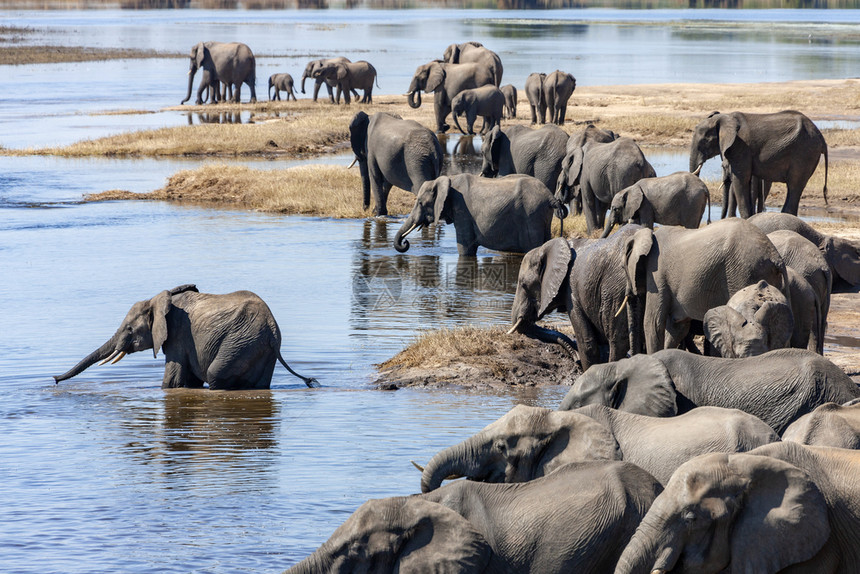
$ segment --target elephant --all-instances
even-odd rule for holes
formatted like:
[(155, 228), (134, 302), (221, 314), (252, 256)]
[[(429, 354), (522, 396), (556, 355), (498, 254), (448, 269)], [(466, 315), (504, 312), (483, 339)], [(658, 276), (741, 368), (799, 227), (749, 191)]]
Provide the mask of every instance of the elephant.
[(806, 445), (834, 447), (847, 449), (860, 450), (860, 404), (857, 400), (841, 405), (834, 403), (825, 403), (792, 423), (782, 434), (782, 440), (795, 442)]
[[(636, 223), (652, 228), (654, 224), (682, 226), (691, 229), (698, 228), (706, 210), (710, 205), (710, 195), (707, 186), (696, 176), (686, 172), (677, 172), (667, 176), (640, 179), (636, 184), (622, 190), (613, 197), (602, 237), (607, 237), (615, 224)], [(710, 212), (706, 221), (710, 225)]]
[(426, 181), (436, 180), (441, 174), (444, 151), (434, 133), (414, 120), (404, 120), (397, 116), (382, 112), (368, 116), (364, 111), (358, 111), (349, 125), (351, 147), (361, 170), (364, 209), (368, 209), (372, 192), (375, 205), (374, 216), (387, 215), (387, 198), (392, 185), (407, 191), (416, 193)]
[(434, 109), (436, 121), (436, 131), (444, 133), (450, 127), (445, 121), (451, 110), (452, 101), (457, 94), (464, 90), (476, 88), (487, 85), (495, 85), (493, 72), (483, 65), (474, 63), (452, 64), (436, 61), (432, 61), (417, 68), (406, 94), (411, 108), (416, 109), (421, 106), (421, 91), (434, 92)]
[(740, 289), (763, 280), (778, 289), (789, 298), (785, 264), (776, 249), (764, 233), (745, 220), (732, 218), (719, 221), (700, 229), (688, 229), (672, 226), (664, 226), (654, 230), (643, 228), (626, 241), (624, 261), (630, 293), (645, 296), (643, 325), (646, 351), (652, 353), (665, 348), (676, 348), (687, 337), (691, 320), (702, 321), (708, 310), (725, 304)]
[[(628, 294), (623, 261), (625, 242), (641, 228), (635, 225), (627, 225), (610, 238), (589, 242), (587, 246), (573, 247), (561, 237), (553, 239), (527, 253), (521, 262), (511, 314), (512, 325), (511, 332), (518, 331), (546, 342), (560, 344), (571, 353), (576, 349), (583, 371), (592, 365), (606, 360), (602, 347), (608, 347), (608, 361), (624, 358), (629, 350), (641, 351), (638, 298), (628, 304), (627, 313), (619, 313)], [(576, 337), (576, 343), (570, 341), (559, 332), (539, 327), (534, 323), (555, 310), (566, 311)]]
[(523, 253), (549, 240), (551, 236), (550, 228), (553, 211), (562, 208), (546, 187), (538, 180), (529, 176), (515, 175), (490, 180), (473, 174), (462, 174), (451, 177), (445, 176), (424, 183), (419, 190), (414, 207), (395, 236), (394, 247), (401, 254), (409, 249), (409, 242), (404, 239), (414, 229), (436, 223), (454, 223), (459, 255), (474, 256), (479, 246), (494, 250)]
[[(711, 309), (706, 312), (703, 320), (705, 335), (713, 356), (732, 358), (748, 357), (760, 355), (771, 350), (789, 347), (795, 327), (794, 317), (791, 307), (782, 292), (762, 280), (737, 291), (726, 304)], [(806, 349), (806, 340), (802, 347)]]
[(218, 92), (217, 82), (222, 82), (231, 87), (233, 91), (231, 99), (234, 103), (239, 103), (241, 98), (241, 86), (244, 82), (249, 86), (251, 94), (250, 103), (256, 103), (255, 83), (256, 79), (256, 67), (255, 58), (249, 47), (242, 43), (200, 42), (191, 48), (187, 96), (181, 101), (182, 105), (191, 98), (194, 77), (198, 69), (203, 70), (200, 86), (198, 86), (196, 104), (203, 104), (202, 95), (204, 89), (211, 88)]
[(505, 104), (503, 118), (508, 119), (515, 119), (517, 112), (517, 101), (518, 95), (516, 87), (511, 84), (507, 84), (507, 85), (499, 87), (505, 98)]
[(560, 574), (564, 572), (600, 573), (610, 571), (661, 487), (652, 476), (634, 465), (620, 461), (590, 461), (567, 465), (551, 475), (522, 484), (490, 484), (468, 481), (458, 481), (426, 494), (369, 501), (358, 510), (313, 554), (289, 570), (289, 574), (323, 574), (417, 572), (479, 574)]
[(511, 174), (521, 174), (530, 175), (538, 179), (551, 190), (555, 189), (569, 137), (566, 132), (554, 125), (547, 125), (535, 130), (519, 125), (504, 128), (494, 127), (484, 138), (481, 146), (482, 164), (481, 174), (486, 177), (504, 176)]
[(656, 499), (617, 563), (615, 574), (642, 574), (746, 572), (760, 574), (818, 573), (845, 574), (856, 572), (860, 557), (860, 483), (856, 478), (860, 468), (860, 458), (855, 451), (823, 447), (808, 447), (788, 442), (779, 442), (760, 447), (748, 453), (703, 455), (690, 461), (678, 469), (663, 492)]
[[(722, 192), (722, 204), (721, 219), (728, 217), (734, 217), (737, 213), (737, 201), (735, 195), (730, 193), (732, 177), (731, 164), (727, 158), (723, 158), (721, 163), (722, 175), (720, 189)], [(757, 176), (750, 177), (750, 190), (751, 210), (755, 213), (760, 213), (765, 211), (765, 203), (773, 182), (763, 180)]]
[(557, 70), (546, 76), (542, 83), (542, 87), (544, 94), (544, 100), (549, 111), (550, 123), (559, 125), (563, 125), (565, 121), (567, 106), (569, 100), (576, 87), (576, 81), (573, 75)]
[[(313, 102), (317, 102), (318, 94), (321, 84), (325, 83), (331, 103), (335, 103), (333, 88), (337, 86), (337, 81), (334, 79), (323, 78), (314, 74), (324, 65), (335, 63), (341, 63), (348, 64), (352, 61), (345, 57), (334, 57), (336, 58), (321, 59), (313, 60), (307, 63), (301, 79), (301, 93), (305, 95), (305, 82), (306, 78), (314, 78)], [(358, 99), (358, 91), (352, 90), (352, 94)]]
[(811, 351), (799, 349), (779, 349), (754, 357), (734, 359), (705, 356), (675, 349), (668, 349), (649, 355), (641, 354), (614, 362), (594, 366), (577, 378), (560, 405), (559, 410), (569, 410), (595, 404), (641, 415), (671, 417), (701, 406), (715, 406), (740, 410), (758, 417), (780, 434), (794, 421), (826, 402), (844, 403), (860, 397), (858, 386), (837, 366), (825, 358)]
[(341, 93), (343, 93), (345, 104), (349, 105), (351, 101), (350, 93), (360, 89), (365, 92), (359, 103), (372, 103), (372, 93), (374, 82), (377, 78), (377, 73), (374, 67), (368, 62), (362, 60), (354, 63), (334, 62), (325, 62), (313, 71), (313, 78), (321, 78), (328, 84), (334, 84), (337, 88), (337, 93), (334, 101), (339, 104)]
[[(465, 135), (475, 135), (473, 128), (476, 117), (481, 116), (483, 120), (481, 135), (500, 125), (506, 98), (499, 88), (491, 85), (487, 85), (478, 88), (463, 90), (453, 98), (451, 104), (453, 121), (459, 131)], [(467, 122), (467, 130), (464, 132), (458, 121), (459, 115), (465, 115)]]
[(544, 93), (543, 84), (547, 76), (545, 73), (539, 73), (535, 72), (530, 74), (527, 78), (525, 84), (525, 90), (530, 109), (531, 119), (531, 124), (544, 124), (546, 121), (546, 112), (547, 106)]
[(724, 114), (713, 112), (695, 127), (690, 150), (690, 171), (697, 174), (706, 160), (718, 155), (727, 160), (731, 171), (731, 192), (736, 200), (741, 218), (749, 218), (753, 213), (753, 199), (751, 193), (751, 178), (756, 177), (762, 182), (786, 182), (787, 193), (782, 212), (797, 215), (801, 195), (807, 182), (815, 171), (822, 154), (825, 162), (825, 179), (823, 195), (827, 204), (827, 184), (828, 154), (827, 145), (820, 131), (808, 117), (797, 111), (787, 110), (775, 113), (751, 114), (736, 112)]
[(494, 52), (488, 49), (478, 42), (470, 41), (459, 44), (452, 44), (447, 47), (443, 55), (444, 62), (454, 64), (474, 63), (479, 64), (490, 70), (493, 76), (493, 84), (500, 88), (503, 74), (503, 67), (500, 57)]
[(581, 190), (581, 199), (586, 220), (587, 231), (590, 236), (595, 230), (604, 226), (605, 213), (615, 194), (643, 179), (656, 177), (656, 172), (633, 139), (622, 137), (603, 143), (614, 134), (589, 125), (582, 133), (570, 137), (562, 165), (562, 170), (557, 183), (556, 198), (565, 203), (576, 200), (573, 191), (578, 185)]
[(238, 291), (227, 295), (199, 293), (196, 286), (189, 284), (163, 291), (150, 299), (137, 302), (131, 308), (114, 335), (65, 374), (53, 377), (57, 383), (72, 378), (99, 361), (116, 363), (128, 353), (151, 349), (155, 358), (160, 348), (165, 354), (165, 367), (162, 388), (190, 387), (201, 389), (206, 382), (212, 390), (269, 389), (276, 360), (309, 387), (320, 386), (315, 379), (298, 375), (285, 361), (280, 354), (281, 332), (269, 308), (260, 297), (250, 291)]
[(275, 94), (274, 100), (281, 100), (280, 93), (282, 90), (287, 92), (287, 100), (288, 102), (291, 96), (294, 101), (298, 101), (293, 91), (294, 87), (294, 82), (292, 76), (287, 73), (282, 73), (280, 74), (274, 74), (269, 77), (268, 84), (269, 99), (272, 100), (271, 89), (275, 89), (274, 96)]
[(823, 255), (831, 270), (833, 291), (842, 290), (860, 285), (860, 241), (846, 239), (821, 233), (799, 218), (790, 214), (782, 213), (762, 213), (752, 217), (749, 221), (768, 234), (778, 230), (790, 230), (799, 234), (817, 246)]
[(631, 414), (595, 404), (575, 411), (553, 411), (545, 408), (517, 405), (512, 410), (471, 437), (436, 454), (423, 469), (421, 483), (422, 492), (434, 491), (448, 475), (462, 476), (473, 481), (498, 482), (526, 482), (549, 474), (569, 463), (590, 460), (623, 460), (637, 465), (665, 485), (677, 467), (693, 457), (711, 452), (743, 452), (781, 439), (770, 427), (755, 417), (741, 411), (711, 407), (701, 407), (677, 417), (662, 418)]

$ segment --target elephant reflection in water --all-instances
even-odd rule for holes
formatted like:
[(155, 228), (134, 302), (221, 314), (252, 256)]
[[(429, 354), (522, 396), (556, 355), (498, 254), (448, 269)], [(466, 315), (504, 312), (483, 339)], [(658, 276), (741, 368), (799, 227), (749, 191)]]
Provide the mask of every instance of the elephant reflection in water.
[(243, 122), (241, 111), (222, 111), (218, 112), (187, 112), (188, 125), (194, 125), (194, 117), (196, 116), (198, 124), (234, 124), (253, 123), (253, 114), (249, 116), (248, 120)]
[(480, 174), (480, 149), (482, 138), (470, 135), (436, 134), (446, 153), (443, 162), (442, 175), (452, 176), (465, 173), (472, 174)]

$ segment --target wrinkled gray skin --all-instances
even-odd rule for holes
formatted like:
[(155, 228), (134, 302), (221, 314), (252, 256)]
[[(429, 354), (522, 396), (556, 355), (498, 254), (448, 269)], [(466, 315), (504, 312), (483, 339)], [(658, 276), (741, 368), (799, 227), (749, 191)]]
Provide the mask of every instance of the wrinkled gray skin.
[[(608, 360), (613, 361), (625, 357), (628, 351), (641, 352), (641, 298), (630, 298), (625, 309), (624, 302), (627, 290), (623, 260), (625, 242), (641, 227), (630, 224), (609, 238), (591, 242), (581, 247), (571, 247), (564, 239), (555, 238), (526, 254), (520, 267), (511, 315), (512, 325), (520, 332), (546, 342), (560, 344), (570, 352), (569, 347), (576, 349), (583, 370), (606, 359), (603, 349), (608, 346)], [(556, 310), (567, 312), (577, 340), (575, 345), (557, 331), (538, 327), (535, 322)]]
[(417, 195), (415, 206), (395, 236), (394, 247), (401, 253), (409, 249), (409, 243), (404, 238), (414, 229), (436, 223), (454, 223), (459, 254), (473, 256), (480, 245), (492, 250), (522, 253), (542, 244), (551, 238), (550, 228), (553, 211), (561, 207), (546, 187), (538, 180), (529, 176), (514, 175), (496, 179), (489, 179), (470, 174), (462, 174), (452, 177), (443, 176), (423, 184)]
[[(294, 93), (294, 82), (292, 77), (289, 73), (272, 74), (268, 81), (268, 94), (270, 100), (281, 100), (280, 92), (284, 90), (287, 94), (286, 100), (289, 101), (291, 96), (295, 102), (297, 99)], [(272, 90), (274, 87), (274, 99), (272, 96)]]
[[(687, 172), (677, 172), (667, 176), (640, 179), (637, 183), (621, 191), (613, 197), (602, 237), (607, 237), (616, 224), (635, 223), (652, 228), (655, 222), (664, 225), (674, 225), (694, 229), (698, 228), (706, 208), (710, 203), (710, 196), (707, 186), (696, 176)], [(711, 223), (709, 214), (707, 223)]]
[(713, 223), (701, 229), (688, 229), (666, 225), (655, 230), (642, 229), (629, 239), (625, 248), (625, 264), (630, 292), (645, 296), (644, 321), (644, 334), (647, 353), (652, 353), (665, 348), (677, 348), (688, 334), (691, 320), (702, 321), (708, 310), (725, 304), (740, 289), (763, 280), (789, 296), (785, 265), (776, 249), (764, 233), (745, 220), (730, 218)]
[[(463, 90), (453, 98), (451, 105), (453, 121), (460, 132), (466, 135), (475, 135), (473, 125), (478, 116), (483, 117), (483, 124), (481, 130), (481, 135), (500, 125), (506, 98), (499, 88), (489, 85), (473, 89)], [(459, 115), (465, 115), (467, 123), (465, 132), (457, 120)]]
[[(790, 304), (783, 294), (764, 280), (736, 292), (725, 305), (712, 308), (705, 313), (703, 323), (705, 336), (710, 345), (711, 355), (729, 358), (735, 358), (756, 356), (775, 349), (787, 348), (791, 341), (795, 326), (795, 322)], [(801, 348), (806, 348), (806, 340)]]
[(822, 153), (825, 161), (825, 182), (823, 192), (826, 204), (827, 200), (826, 188), (828, 157), (827, 146), (822, 134), (811, 120), (800, 112), (790, 110), (766, 114), (749, 114), (738, 112), (723, 114), (715, 112), (696, 126), (691, 143), (689, 171), (697, 173), (707, 159), (719, 155), (728, 162), (731, 173), (731, 194), (735, 196), (740, 216), (745, 219), (753, 215), (752, 178), (756, 177), (763, 182), (786, 182), (787, 196), (781, 211), (797, 215), (800, 198), (807, 182), (817, 167)]
[(860, 449), (860, 402), (855, 400), (844, 405), (840, 405), (833, 403), (827, 403), (818, 407), (812, 412), (802, 417), (790, 425), (782, 434), (782, 440), (795, 442), (807, 445), (832, 447), (856, 450)]
[(710, 454), (693, 459), (678, 469), (664, 491), (657, 498), (618, 562), (615, 574), (721, 573), (792, 574), (848, 574), (856, 571), (860, 558), (860, 484), (857, 480), (860, 460), (853, 451), (823, 447), (806, 447), (788, 442), (768, 444), (744, 454)]
[(656, 173), (634, 140), (622, 137), (603, 143), (612, 132), (607, 132), (590, 125), (583, 132), (570, 136), (556, 190), (556, 197), (565, 204), (575, 199), (574, 188), (579, 187), (583, 209), (589, 236), (596, 229), (603, 229), (606, 211), (615, 194), (643, 179), (656, 177)]
[(565, 122), (567, 106), (569, 100), (576, 86), (576, 81), (573, 75), (559, 70), (556, 70), (546, 76), (542, 83), (542, 88), (544, 93), (543, 98), (549, 113), (550, 123), (561, 125)]
[(249, 86), (251, 94), (250, 103), (257, 102), (255, 89), (256, 73), (255, 57), (249, 47), (242, 43), (200, 42), (191, 48), (187, 96), (181, 101), (182, 105), (191, 98), (194, 77), (198, 69), (203, 70), (201, 82), (197, 91), (196, 105), (201, 105), (203, 101), (202, 94), (205, 89), (212, 88), (217, 92), (217, 82), (223, 82), (232, 88), (232, 101), (238, 103), (241, 98), (241, 86), (244, 82)]
[(649, 416), (668, 417), (687, 412), (699, 406), (715, 406), (740, 410), (758, 417), (779, 433), (796, 420), (826, 402), (845, 403), (860, 396), (857, 385), (836, 365), (814, 352), (798, 349), (780, 349), (755, 357), (732, 359), (705, 356), (670, 348), (651, 355), (641, 354), (611, 363), (596, 365), (577, 378), (561, 404), (559, 410), (568, 410), (594, 404)]
[(452, 44), (447, 47), (443, 55), (443, 61), (447, 63), (457, 64), (472, 63), (480, 64), (492, 72), (493, 80), (493, 84), (500, 88), (503, 74), (503, 66), (500, 57), (494, 52), (488, 49), (478, 42), (470, 41), (459, 44)]
[(544, 81), (547, 75), (544, 73), (535, 73), (530, 74), (527, 78), (525, 84), (525, 90), (530, 109), (531, 119), (531, 124), (544, 124), (546, 121), (546, 114), (547, 106), (543, 86)]
[(455, 96), (464, 90), (476, 88), (487, 85), (494, 85), (494, 79), (492, 71), (480, 64), (471, 63), (459, 64), (452, 64), (436, 61), (432, 61), (417, 68), (406, 94), (411, 108), (416, 109), (422, 105), (421, 92), (434, 93), (434, 109), (436, 121), (436, 132), (446, 132), (450, 127), (445, 121), (451, 110), (451, 103)]
[(832, 277), (832, 286), (834, 291), (844, 291), (860, 285), (860, 242), (823, 234), (799, 218), (790, 214), (780, 213), (762, 213), (752, 217), (749, 221), (768, 234), (778, 230), (792, 230), (817, 245), (831, 269)]
[(414, 120), (404, 120), (396, 116), (382, 112), (369, 116), (361, 110), (353, 118), (349, 126), (351, 147), (360, 166), (363, 194), (363, 205), (366, 210), (373, 195), (375, 216), (387, 215), (387, 200), (392, 185), (415, 194), (425, 182), (434, 180), (441, 175), (443, 156), (443, 150), (434, 133)]
[(465, 441), (441, 451), (433, 457), (423, 470), (421, 484), (422, 492), (429, 492), (439, 487), (444, 479), (452, 475), (461, 476), (474, 481), (497, 482), (526, 482), (549, 474), (566, 463), (590, 460), (622, 460), (635, 464), (652, 475), (662, 484), (666, 484), (676, 468), (693, 457), (710, 452), (743, 452), (781, 439), (770, 427), (755, 417), (740, 411), (711, 407), (702, 407), (677, 417), (661, 418), (633, 414), (595, 405), (572, 411), (553, 411), (543, 408), (517, 405), (505, 415)]
[(505, 104), (503, 118), (510, 119), (515, 119), (517, 110), (518, 94), (516, 87), (510, 84), (499, 87), (505, 98)]
[(559, 574), (569, 572), (600, 574), (611, 570), (642, 517), (660, 489), (660, 485), (643, 470), (631, 464), (618, 461), (595, 461), (568, 465), (549, 476), (522, 484), (486, 484), (469, 481), (458, 481), (427, 494), (368, 502), (339, 528), (315, 553), (287, 572), (291, 574), (418, 572), (508, 574)]
[[(730, 193), (732, 177), (731, 164), (727, 158), (723, 158), (721, 163), (722, 177), (720, 189), (722, 192), (722, 202), (721, 219), (728, 217), (735, 217), (737, 214), (737, 201), (735, 195)], [(765, 203), (773, 182), (763, 180), (757, 176), (750, 177), (750, 188), (751, 208), (754, 213), (760, 213), (765, 211)]]
[[(805, 340), (801, 333), (792, 338), (792, 346), (800, 348), (807, 347), (822, 355), (833, 282), (832, 273), (824, 256), (815, 244), (794, 231), (780, 230), (768, 233), (768, 237), (774, 245), (786, 264), (792, 289), (792, 308), (796, 323), (801, 322), (809, 323), (808, 336)], [(813, 295), (811, 301), (806, 294), (807, 284)], [(801, 277), (792, 281), (792, 271)], [(803, 299), (804, 305), (799, 304)]]
[(540, 180), (551, 190), (555, 189), (569, 138), (568, 134), (556, 126), (547, 125), (537, 129), (532, 129), (519, 125), (503, 128), (493, 128), (483, 139), (481, 147), (482, 163), (482, 175), (486, 177), (503, 176), (516, 173), (530, 175)]
[(113, 336), (65, 374), (55, 377), (58, 382), (74, 377), (97, 362), (113, 359), (114, 364), (126, 354), (151, 349), (155, 358), (161, 349), (166, 357), (162, 388), (190, 387), (199, 389), (207, 382), (210, 389), (269, 389), (276, 360), (311, 387), (319, 386), (315, 379), (303, 377), (289, 367), (280, 354), (281, 336), (279, 328), (267, 305), (254, 292), (242, 291), (221, 295), (199, 293), (194, 285), (183, 285), (134, 304)]
[[(322, 66), (335, 63), (352, 63), (347, 57), (336, 57), (333, 58), (313, 60), (307, 63), (301, 79), (301, 93), (305, 94), (305, 81), (308, 77), (314, 79), (313, 101), (317, 102), (319, 90), (321, 85), (325, 84), (331, 102), (335, 103), (333, 88), (337, 85), (336, 79), (328, 79), (320, 77), (314, 75)], [(353, 96), (358, 97), (358, 92), (353, 90)]]
[(826, 328), (826, 322), (820, 322), (821, 306), (815, 291), (808, 281), (788, 265), (786, 269), (789, 288), (792, 314), (795, 326), (791, 337), (789, 346), (795, 348), (803, 348), (823, 355), (823, 335)]
[(351, 104), (351, 93), (357, 93), (356, 90), (363, 90), (364, 94), (359, 103), (372, 103), (372, 94), (374, 83), (377, 78), (377, 73), (374, 67), (368, 62), (363, 60), (353, 63), (333, 62), (323, 63), (313, 71), (313, 77), (323, 79), (327, 84), (333, 84), (337, 89), (334, 103), (339, 103), (341, 94), (343, 94), (345, 104)]

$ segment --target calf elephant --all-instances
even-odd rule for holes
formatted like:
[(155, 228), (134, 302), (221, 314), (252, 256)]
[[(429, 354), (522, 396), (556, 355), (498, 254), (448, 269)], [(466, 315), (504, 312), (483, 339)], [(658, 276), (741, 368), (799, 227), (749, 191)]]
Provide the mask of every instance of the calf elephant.
[(417, 195), (415, 206), (395, 236), (395, 249), (402, 253), (409, 249), (409, 242), (404, 239), (414, 229), (434, 223), (454, 223), (459, 254), (473, 256), (480, 245), (497, 251), (525, 252), (548, 241), (551, 236), (550, 228), (553, 211), (563, 208), (541, 182), (529, 176), (515, 175), (497, 179), (488, 179), (470, 174), (462, 174), (452, 177), (443, 176), (423, 184)]
[(525, 84), (525, 90), (530, 109), (531, 119), (531, 124), (544, 124), (546, 121), (546, 111), (547, 107), (543, 85), (546, 78), (546, 73), (531, 73), (527, 78)]
[(134, 304), (113, 336), (65, 374), (54, 377), (57, 382), (72, 378), (99, 361), (116, 363), (128, 353), (151, 349), (155, 357), (160, 349), (165, 353), (165, 367), (162, 388), (188, 387), (199, 388), (208, 383), (210, 389), (269, 389), (276, 361), (280, 361), (292, 374), (302, 379), (308, 387), (319, 386), (315, 379), (301, 376), (290, 368), (280, 354), (281, 332), (267, 305), (254, 293), (243, 291), (222, 295), (199, 293), (194, 285), (183, 285)]
[(464, 90), (494, 84), (494, 76), (492, 71), (480, 64), (471, 63), (457, 64), (441, 63), (437, 61), (433, 61), (418, 67), (412, 79), (407, 93), (409, 106), (416, 110), (422, 104), (421, 95), (422, 91), (434, 93), (434, 108), (437, 132), (446, 132), (450, 127), (445, 121), (451, 110), (451, 103), (456, 95)]
[(387, 200), (392, 185), (407, 191), (416, 193), (426, 181), (434, 180), (442, 174), (443, 149), (433, 132), (415, 121), (402, 119), (391, 114), (380, 112), (370, 116), (361, 110), (353, 118), (349, 126), (351, 147), (361, 170), (364, 209), (368, 209), (372, 193), (375, 206), (374, 215), (387, 215)]
[(187, 96), (181, 101), (182, 105), (191, 98), (194, 77), (198, 69), (203, 69), (201, 82), (197, 92), (196, 105), (203, 104), (202, 94), (205, 89), (212, 88), (217, 92), (218, 88), (218, 82), (222, 82), (230, 86), (233, 92), (232, 100), (236, 103), (240, 102), (241, 84), (248, 84), (251, 94), (250, 103), (256, 102), (255, 82), (256, 78), (256, 67), (255, 58), (249, 47), (242, 43), (200, 42), (191, 48)]
[(576, 81), (573, 75), (557, 70), (546, 76), (542, 83), (542, 87), (544, 94), (543, 98), (549, 111), (550, 123), (561, 125), (565, 122), (567, 106), (569, 100), (576, 86)]
[(807, 182), (816, 169), (822, 154), (825, 161), (825, 180), (823, 194), (827, 203), (827, 173), (828, 155), (826, 143), (821, 133), (812, 121), (802, 113), (791, 110), (765, 114), (749, 114), (738, 112), (723, 114), (715, 112), (696, 126), (691, 144), (690, 159), (690, 171), (697, 174), (706, 160), (718, 155), (727, 160), (731, 174), (731, 193), (735, 196), (740, 216), (745, 219), (753, 215), (751, 184), (753, 176), (767, 182), (785, 182), (787, 186), (787, 196), (781, 211), (797, 215), (801, 195)]
[(857, 400), (841, 405), (834, 403), (826, 403), (800, 418), (790, 425), (782, 434), (782, 440), (808, 445), (833, 447), (856, 450), (860, 449), (860, 404)]
[(836, 365), (814, 352), (798, 349), (780, 349), (755, 357), (732, 359), (704, 356), (670, 348), (651, 355), (638, 355), (611, 363), (594, 366), (577, 378), (561, 404), (560, 410), (568, 410), (594, 404), (643, 415), (668, 417), (687, 412), (699, 406), (716, 406), (741, 410), (758, 417), (778, 433), (782, 433), (791, 423), (826, 402), (844, 403), (860, 397), (858, 386)]
[[(348, 64), (352, 61), (345, 57), (334, 57), (336, 58), (321, 59), (313, 60), (307, 63), (301, 79), (301, 93), (305, 94), (305, 81), (308, 77), (314, 79), (313, 100), (316, 103), (321, 85), (325, 84), (331, 102), (335, 104), (334, 94), (333, 89), (337, 86), (337, 82), (335, 78), (325, 78), (314, 74), (323, 66), (335, 63), (341, 63)], [(358, 92), (353, 89), (352, 94), (358, 99)]]
[(376, 69), (368, 62), (363, 60), (356, 62), (325, 62), (313, 71), (314, 78), (321, 78), (328, 84), (335, 84), (337, 91), (334, 102), (339, 103), (342, 92), (345, 104), (349, 105), (351, 101), (351, 93), (357, 90), (363, 90), (364, 94), (359, 103), (372, 103), (372, 94), (374, 83), (377, 78)]
[(569, 137), (566, 132), (554, 125), (547, 125), (535, 130), (523, 126), (515, 125), (504, 129), (497, 127), (490, 131), (484, 138), (481, 146), (482, 164), (481, 174), (486, 177), (493, 177), (514, 174), (530, 175), (538, 179), (551, 190), (555, 189)]
[[(473, 125), (479, 115), (484, 119), (481, 131), (481, 135), (500, 125), (505, 103), (504, 94), (497, 87), (488, 85), (479, 88), (463, 90), (453, 98), (451, 103), (453, 120), (459, 131), (465, 135), (474, 135)], [(466, 115), (467, 129), (463, 130), (458, 121), (459, 115)]]
[(503, 67), (500, 57), (494, 52), (488, 49), (478, 42), (470, 41), (459, 44), (452, 44), (447, 47), (443, 55), (444, 62), (454, 64), (474, 63), (482, 65), (492, 73), (493, 79), (493, 84), (500, 88), (503, 74)]
[[(280, 92), (284, 90), (287, 94), (287, 100), (288, 102), (291, 96), (295, 102), (297, 99), (293, 91), (294, 87), (294, 82), (292, 76), (287, 73), (283, 73), (279, 74), (270, 75), (268, 82), (268, 87), (269, 99), (281, 100)], [(275, 88), (274, 97), (272, 99), (272, 88)]]
[(860, 483), (856, 479), (860, 466), (860, 458), (852, 451), (820, 447), (806, 447), (788, 442), (765, 445), (748, 453), (705, 455), (692, 460), (678, 469), (663, 492), (657, 497), (636, 533), (625, 549), (615, 570), (616, 574), (666, 574), (670, 572), (695, 572), (703, 574), (726, 572), (747, 572), (761, 574), (812, 572), (843, 574), (855, 573), (860, 556)]
[(505, 97), (504, 118), (515, 119), (517, 113), (518, 93), (516, 87), (511, 84), (507, 84), (507, 85), (499, 87)]

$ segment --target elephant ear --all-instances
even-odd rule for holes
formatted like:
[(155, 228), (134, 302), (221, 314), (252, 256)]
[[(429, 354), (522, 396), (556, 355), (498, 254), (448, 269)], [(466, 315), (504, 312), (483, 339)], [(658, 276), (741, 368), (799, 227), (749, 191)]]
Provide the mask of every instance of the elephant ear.
[(495, 126), (491, 132), (486, 136), (489, 140), (489, 153), (490, 157), (489, 160), (493, 171), (497, 173), (499, 169), (499, 164), (501, 152), (502, 138), (501, 128), (499, 126)]
[(825, 499), (819, 489), (804, 471), (782, 460), (768, 456), (737, 454), (729, 456), (729, 468), (749, 482), (740, 495), (742, 507), (734, 522), (731, 535), (731, 564), (727, 571), (742, 574), (770, 574), (779, 572), (793, 564), (801, 563), (813, 558), (830, 538), (830, 527)]
[(646, 267), (649, 254), (653, 246), (653, 231), (648, 228), (643, 228), (636, 232), (632, 237), (628, 238), (625, 244), (625, 269), (628, 281), (628, 285), (632, 290), (633, 294), (639, 295), (644, 293), (646, 289)]
[(199, 42), (192, 50), (192, 53), (197, 67), (200, 68), (202, 67), (206, 54), (207, 50), (203, 42)]
[(168, 337), (167, 315), (171, 307), (171, 292), (166, 290), (160, 293), (151, 299), (151, 304), (152, 324), (151, 328), (153, 343), (153, 356), (156, 357), (158, 352), (162, 347)]
[(342, 81), (348, 76), (348, 71), (347, 67), (343, 64), (336, 64), (336, 78), (338, 81)]
[(727, 157), (730, 150), (737, 140), (740, 124), (736, 117), (729, 114), (720, 114), (718, 119), (719, 133), (719, 138), (720, 150), (723, 157)]
[(651, 355), (639, 354), (614, 362), (614, 380), (608, 394), (608, 407), (632, 413), (655, 417), (669, 417), (678, 415), (677, 394), (669, 372), (660, 360)]
[(434, 220), (437, 224), (444, 220), (447, 223), (452, 223), (453, 219), (450, 213), (449, 204), (449, 200), (451, 184), (450, 178), (446, 176), (441, 176), (434, 181), (436, 195), (434, 203)]
[(357, 159), (364, 160), (367, 156), (367, 134), (369, 123), (369, 116), (363, 111), (359, 111), (354, 116), (349, 125), (351, 147)]
[(582, 147), (576, 147), (571, 154), (570, 165), (567, 177), (567, 181), (568, 185), (573, 186), (578, 185), (580, 180), (583, 165), (584, 155), (584, 151)]
[(438, 63), (436, 61), (430, 65), (430, 69), (425, 87), (425, 93), (433, 92), (440, 88), (444, 82), (446, 74), (444, 67)]
[(543, 317), (547, 312), (560, 291), (562, 286), (567, 279), (572, 261), (572, 251), (564, 238), (556, 238), (547, 242), (541, 247), (542, 263), (540, 299), (538, 314), (538, 318)]
[(725, 358), (736, 358), (747, 355), (737, 353), (735, 346), (735, 334), (742, 336), (747, 321), (737, 310), (727, 305), (723, 305), (708, 310), (704, 316), (703, 321), (704, 336), (710, 344), (710, 355)]
[(827, 237), (824, 243), (824, 253), (829, 254), (827, 257), (828, 261), (832, 266), (835, 272), (834, 281), (838, 278), (840, 278), (852, 285), (860, 285), (860, 244), (843, 238), (835, 237)]
[(615, 437), (609, 429), (589, 414), (595, 409), (606, 409), (606, 407), (596, 405), (587, 407), (582, 412), (568, 411), (549, 411), (544, 418), (545, 428), (551, 438), (535, 464), (534, 478), (548, 475), (567, 464), (592, 460), (623, 460), (623, 454)]
[(452, 63), (459, 63), (460, 53), (460, 48), (458, 44), (451, 44), (446, 50), (444, 54), (444, 58), (445, 62)]
[(626, 193), (626, 199), (622, 213), (622, 221), (625, 223), (637, 217), (637, 214), (642, 207), (644, 199), (644, 194), (642, 188), (637, 184), (627, 189), (624, 193)]
[(779, 349), (788, 347), (795, 324), (792, 312), (787, 304), (773, 301), (766, 301), (762, 305), (755, 313), (754, 318), (756, 322), (762, 325), (767, 335), (766, 339), (767, 343), (767, 350)]

